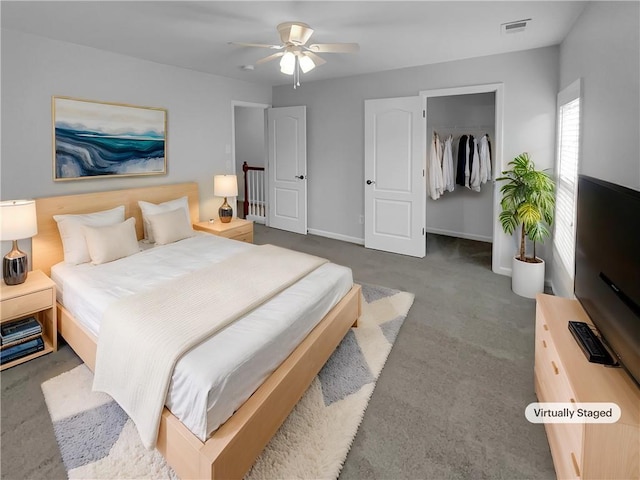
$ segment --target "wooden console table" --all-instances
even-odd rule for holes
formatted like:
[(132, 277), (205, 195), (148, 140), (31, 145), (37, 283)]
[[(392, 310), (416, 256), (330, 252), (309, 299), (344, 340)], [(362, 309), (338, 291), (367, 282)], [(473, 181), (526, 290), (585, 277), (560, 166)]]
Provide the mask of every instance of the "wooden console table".
[(536, 394), (540, 402), (614, 402), (621, 408), (621, 416), (617, 423), (546, 423), (545, 428), (558, 478), (601, 479), (637, 479), (640, 475), (640, 388), (622, 368), (613, 368), (589, 362), (568, 329), (568, 320), (584, 321), (594, 326), (577, 300), (539, 294), (536, 299), (535, 363), (534, 370)]

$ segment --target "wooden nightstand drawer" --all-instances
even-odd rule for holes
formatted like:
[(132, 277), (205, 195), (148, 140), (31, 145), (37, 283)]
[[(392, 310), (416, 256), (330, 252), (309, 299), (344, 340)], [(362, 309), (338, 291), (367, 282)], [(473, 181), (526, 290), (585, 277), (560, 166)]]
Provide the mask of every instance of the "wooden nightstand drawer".
[(247, 232), (249, 233), (245, 233), (228, 237), (229, 238), (240, 241), (249, 243), (253, 243), (253, 232)]
[(228, 223), (216, 222), (211, 223), (207, 222), (200, 222), (193, 225), (194, 230), (204, 231), (219, 236), (235, 240), (249, 243), (253, 243), (253, 222), (237, 218)]
[(239, 226), (228, 231), (226, 236), (231, 239), (232, 239), (249, 243), (253, 243), (253, 224), (249, 223), (244, 225)]
[(1, 317), (2, 321), (21, 316), (25, 316), (31, 313), (43, 310), (52, 307), (53, 294), (51, 290), (48, 289), (9, 299), (2, 301), (1, 306)]
[(253, 232), (253, 224), (251, 223), (247, 223), (249, 224), (244, 224), (233, 228), (233, 229), (229, 231), (229, 238), (235, 238), (239, 236), (248, 234)]

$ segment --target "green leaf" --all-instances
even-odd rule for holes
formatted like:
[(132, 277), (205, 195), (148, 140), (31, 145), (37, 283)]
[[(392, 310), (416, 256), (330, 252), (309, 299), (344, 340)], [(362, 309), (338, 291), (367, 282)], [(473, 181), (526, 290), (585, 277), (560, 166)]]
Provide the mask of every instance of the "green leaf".
[(529, 226), (526, 232), (527, 237), (532, 241), (541, 243), (550, 235), (550, 231), (543, 222), (537, 222)]
[(502, 196), (500, 204), (502, 210), (498, 217), (504, 231), (511, 236), (521, 224), (526, 237), (535, 242), (541, 242), (550, 235), (549, 227), (553, 221), (555, 205), (555, 183), (547, 170), (537, 170), (528, 153), (523, 152), (508, 163), (509, 170), (502, 171), (502, 175), (495, 180), (502, 183), (500, 190)]
[(504, 211), (499, 214), (499, 220), (505, 233), (512, 234), (516, 229), (520, 223), (518, 217), (509, 211)]

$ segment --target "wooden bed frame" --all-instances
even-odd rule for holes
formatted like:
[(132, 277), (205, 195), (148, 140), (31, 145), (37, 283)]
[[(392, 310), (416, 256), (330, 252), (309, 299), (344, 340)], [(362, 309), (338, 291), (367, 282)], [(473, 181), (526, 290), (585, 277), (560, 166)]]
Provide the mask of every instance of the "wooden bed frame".
[[(360, 285), (354, 285), (344, 298), (330, 311), (291, 354), (239, 409), (204, 443), (192, 433), (165, 407), (162, 415), (157, 443), (157, 447), (180, 478), (229, 479), (243, 477), (299, 400), (324, 364), (351, 327), (356, 325), (361, 312)], [(108, 209), (120, 205), (125, 205), (125, 218), (135, 216), (138, 239), (143, 237), (142, 219), (137, 200), (158, 203), (188, 195), (192, 224), (199, 221), (198, 188), (196, 183), (179, 184), (36, 199), (38, 233), (32, 240), (33, 270), (39, 269), (49, 275), (52, 266), (63, 260), (62, 244), (53, 215), (87, 213)], [(87, 330), (61, 305), (57, 304), (58, 331), (90, 369), (94, 369), (97, 344), (97, 338)]]

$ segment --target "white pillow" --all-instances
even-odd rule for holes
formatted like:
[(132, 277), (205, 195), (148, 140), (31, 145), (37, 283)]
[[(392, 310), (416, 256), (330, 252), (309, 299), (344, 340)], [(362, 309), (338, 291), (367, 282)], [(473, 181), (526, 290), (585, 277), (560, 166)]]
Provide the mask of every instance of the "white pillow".
[(150, 226), (153, 233), (156, 245), (163, 245), (187, 238), (193, 236), (194, 232), (191, 226), (189, 218), (181, 207), (170, 211), (147, 216)]
[(149, 225), (148, 216), (170, 211), (179, 208), (183, 208), (188, 220), (190, 216), (188, 201), (187, 196), (157, 204), (150, 203), (145, 201), (138, 201), (138, 204), (141, 210), (143, 220), (144, 240), (150, 243), (155, 243), (154, 233)]
[(53, 218), (57, 223), (63, 246), (65, 263), (76, 265), (89, 262), (90, 258), (86, 243), (83, 225), (96, 226), (103, 226), (116, 224), (124, 221), (125, 206), (119, 206), (112, 209), (93, 213), (83, 214), (76, 214), (54, 215)]
[(108, 262), (131, 255), (140, 251), (138, 244), (135, 226), (135, 218), (132, 217), (121, 223), (107, 226), (94, 227), (84, 225), (84, 229), (87, 246), (91, 259), (91, 263), (96, 265)]

